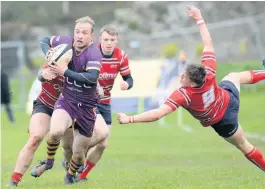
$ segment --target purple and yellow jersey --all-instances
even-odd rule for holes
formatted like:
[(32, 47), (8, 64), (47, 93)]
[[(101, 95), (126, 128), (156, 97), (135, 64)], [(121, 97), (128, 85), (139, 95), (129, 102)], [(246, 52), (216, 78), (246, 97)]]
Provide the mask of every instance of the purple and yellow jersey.
[[(69, 77), (65, 77), (64, 82), (63, 90), (62, 94), (69, 102), (81, 104), (89, 108), (94, 108), (96, 105), (99, 99), (98, 95), (96, 91), (96, 86), (90, 86), (84, 83), (79, 82)], [(101, 67), (101, 61), (102, 57), (101, 53), (99, 49), (96, 45), (92, 43), (91, 45), (86, 48), (78, 54), (73, 45), (73, 54), (72, 61), (68, 65), (68, 69), (73, 71), (79, 73), (85, 72), (91, 69), (94, 69), (100, 71)], [(73, 38), (66, 36), (53, 36), (51, 39), (51, 46), (56, 46), (60, 44), (73, 44)]]

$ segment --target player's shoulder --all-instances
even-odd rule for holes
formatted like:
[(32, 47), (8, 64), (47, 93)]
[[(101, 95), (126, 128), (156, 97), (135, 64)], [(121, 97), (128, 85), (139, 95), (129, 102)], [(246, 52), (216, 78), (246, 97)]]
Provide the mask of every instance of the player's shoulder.
[(56, 42), (62, 42), (62, 41), (67, 44), (73, 44), (74, 40), (73, 37), (69, 36), (65, 36), (61, 35), (63, 36), (53, 36), (51, 37), (51, 41)]
[(121, 60), (123, 58), (127, 56), (127, 55), (126, 51), (125, 51), (119, 47), (115, 47), (114, 51), (113, 56)]
[(97, 47), (97, 45), (93, 43), (94, 44), (92, 44), (85, 50), (85, 54), (88, 59), (98, 59), (100, 58), (101, 60), (102, 56), (100, 49)]

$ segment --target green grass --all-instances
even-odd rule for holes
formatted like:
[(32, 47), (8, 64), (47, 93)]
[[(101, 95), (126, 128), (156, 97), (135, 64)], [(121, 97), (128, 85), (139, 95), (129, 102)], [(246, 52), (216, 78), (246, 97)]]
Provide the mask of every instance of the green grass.
[[(19, 188), (30, 189), (62, 189), (66, 188), (95, 189), (182, 189), (264, 189), (265, 183), (264, 173), (262, 172), (246, 159), (239, 151), (223, 140), (210, 128), (203, 128), (185, 111), (183, 115), (185, 125), (192, 126), (193, 132), (188, 133), (176, 124), (176, 114), (174, 113), (165, 118), (169, 126), (159, 127), (157, 123), (126, 125), (119, 125), (114, 117), (112, 132), (109, 143), (109, 147), (106, 151), (102, 160), (94, 169), (89, 176), (89, 181), (86, 183), (81, 183), (71, 186), (66, 186), (62, 183), (65, 172), (60, 163), (62, 156), (61, 150), (58, 150), (55, 167), (46, 173), (40, 178), (36, 179), (30, 176), (30, 169), (40, 160), (45, 159), (45, 141), (40, 147), (36, 153), (33, 163), (20, 184)], [(28, 137), (27, 130), (29, 119), (23, 112), (18, 111), (16, 114), (16, 124), (12, 125), (7, 121), (6, 114), (2, 112), (2, 170), (1, 185), (4, 189), (9, 180), (14, 168), (17, 156), (20, 150), (26, 142)], [(244, 130), (252, 133), (256, 133), (265, 136), (264, 126), (265, 128), (265, 100), (264, 93), (252, 91), (252, 92), (245, 91), (241, 93), (240, 122)], [(256, 139), (250, 139), (250, 142), (258, 147), (265, 155), (265, 149), (264, 142)]]
[[(175, 114), (170, 115), (165, 120), (171, 125), (167, 127), (159, 127), (157, 123), (129, 125), (119, 125), (114, 117), (114, 121), (109, 146), (102, 160), (90, 175), (88, 183), (82, 183), (68, 188), (104, 188), (108, 189), (139, 188), (154, 189), (158, 188), (205, 189), (209, 188), (232, 189), (260, 189), (264, 188), (264, 174), (247, 160), (244, 157), (240, 152), (225, 142), (210, 128), (203, 128), (185, 112), (184, 117), (185, 123), (189, 125), (193, 128), (193, 132), (187, 133), (175, 124)], [(27, 128), (29, 118), (21, 112), (16, 112), (17, 123), (14, 125), (9, 125), (4, 114), (2, 124), (2, 186), (8, 183), (13, 170), (18, 153), (25, 143), (28, 137)], [(264, 97), (262, 94), (250, 95), (241, 95), (241, 105), (240, 118), (242, 126), (246, 131), (265, 135), (264, 128), (265, 124), (264, 111)], [(25, 175), (22, 182), (20, 184), (20, 188), (30, 189), (37, 188), (45, 188), (62, 189), (66, 187), (63, 184), (64, 169), (60, 166), (60, 160), (62, 159), (61, 150), (58, 150), (56, 165), (53, 170), (47, 172), (43, 177), (36, 179), (30, 176), (29, 170)], [(36, 164), (37, 160), (42, 160), (45, 156), (45, 144), (43, 143), (37, 152), (31, 168)], [(250, 141), (264, 152), (265, 152), (264, 142), (252, 139)]]

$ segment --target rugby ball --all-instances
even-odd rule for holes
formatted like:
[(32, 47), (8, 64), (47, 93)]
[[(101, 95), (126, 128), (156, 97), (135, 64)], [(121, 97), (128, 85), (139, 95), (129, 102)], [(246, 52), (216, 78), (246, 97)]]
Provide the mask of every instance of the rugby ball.
[(53, 48), (49, 63), (50, 64), (68, 64), (72, 59), (73, 54), (72, 45), (66, 44), (61, 44)]

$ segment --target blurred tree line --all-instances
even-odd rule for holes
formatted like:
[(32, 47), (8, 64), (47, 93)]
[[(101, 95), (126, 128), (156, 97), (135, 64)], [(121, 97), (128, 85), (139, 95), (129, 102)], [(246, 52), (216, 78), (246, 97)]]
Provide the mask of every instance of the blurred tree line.
[(97, 1), (85, 2), (74, 1), (66, 2), (43, 2), (39, 1), (27, 2), (19, 2), (7, 1), (1, 3), (1, 14), (2, 30), (1, 34), (2, 40), (11, 40), (15, 38), (14, 33), (25, 31), (25, 34), (20, 36), (20, 40), (25, 40), (27, 33), (27, 29), (34, 26), (38, 26), (50, 28), (54, 26), (63, 25), (69, 25), (73, 26), (74, 21), (78, 18), (84, 16), (88, 15), (92, 17), (95, 21), (98, 27), (108, 23), (114, 19), (114, 10), (118, 8), (123, 8), (130, 7), (132, 2), (121, 1), (113, 2), (95, 2)]

